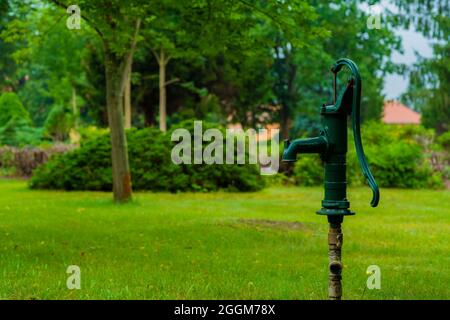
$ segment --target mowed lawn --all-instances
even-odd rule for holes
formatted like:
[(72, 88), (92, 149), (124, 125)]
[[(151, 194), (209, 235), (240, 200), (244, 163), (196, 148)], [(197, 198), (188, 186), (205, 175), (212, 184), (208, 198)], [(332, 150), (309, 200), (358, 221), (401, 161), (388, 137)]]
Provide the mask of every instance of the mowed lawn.
[[(132, 204), (114, 205), (109, 193), (36, 191), (28, 190), (26, 181), (0, 180), (0, 299), (327, 299), (327, 218), (315, 215), (322, 198), (322, 188), (304, 188), (286, 187), (272, 188), (256, 193), (171, 194), (159, 193), (136, 193)], [(450, 299), (450, 192), (421, 190), (382, 190), (381, 206), (375, 210), (369, 207), (371, 194), (368, 188), (349, 189), (349, 197), (357, 216), (345, 218), (343, 256), (344, 266), (344, 299)], [(366, 290), (366, 268), (377, 264), (381, 269), (381, 290)], [(68, 265), (78, 265), (81, 269), (81, 290), (67, 290)]]

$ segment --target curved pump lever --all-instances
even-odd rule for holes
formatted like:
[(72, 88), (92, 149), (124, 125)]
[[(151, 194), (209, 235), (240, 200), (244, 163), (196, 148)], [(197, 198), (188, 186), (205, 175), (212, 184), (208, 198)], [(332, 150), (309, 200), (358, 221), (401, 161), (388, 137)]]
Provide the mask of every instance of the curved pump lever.
[(352, 122), (353, 132), (358, 159), (365, 178), (366, 178), (373, 193), (373, 197), (371, 203), (371, 207), (375, 207), (379, 204), (380, 195), (379, 188), (371, 172), (365, 156), (361, 138), (360, 125), (360, 112), (361, 90), (361, 79), (358, 68), (354, 62), (349, 59), (339, 59), (334, 65), (331, 70), (334, 74), (335, 78), (335, 97), (336, 95), (336, 82), (337, 74), (345, 65), (351, 70), (352, 74), (353, 96), (351, 114), (352, 112)]

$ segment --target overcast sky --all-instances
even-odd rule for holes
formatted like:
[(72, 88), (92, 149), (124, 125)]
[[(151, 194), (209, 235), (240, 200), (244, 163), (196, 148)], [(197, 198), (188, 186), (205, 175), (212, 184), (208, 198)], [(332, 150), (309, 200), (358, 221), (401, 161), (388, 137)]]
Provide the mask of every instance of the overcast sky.
[[(432, 49), (430, 41), (422, 36), (421, 34), (411, 30), (400, 30), (396, 32), (402, 37), (403, 41), (404, 55), (397, 52), (392, 57), (393, 62), (400, 63), (404, 63), (411, 66), (417, 59), (415, 53), (416, 50), (421, 56), (428, 57), (432, 57)], [(391, 75), (386, 78), (384, 89), (384, 94), (386, 95), (386, 99), (398, 99), (402, 93), (406, 91), (408, 84), (408, 79), (398, 75)]]

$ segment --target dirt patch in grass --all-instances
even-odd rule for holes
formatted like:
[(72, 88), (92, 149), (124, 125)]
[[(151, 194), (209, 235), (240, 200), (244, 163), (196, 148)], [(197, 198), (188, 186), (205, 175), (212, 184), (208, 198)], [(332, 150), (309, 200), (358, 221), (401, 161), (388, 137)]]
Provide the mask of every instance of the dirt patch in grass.
[(255, 227), (266, 228), (286, 230), (297, 230), (295, 231), (304, 230), (308, 230), (309, 228), (308, 226), (302, 223), (293, 221), (268, 220), (264, 219), (239, 219), (237, 222), (241, 224), (245, 224), (246, 225)]

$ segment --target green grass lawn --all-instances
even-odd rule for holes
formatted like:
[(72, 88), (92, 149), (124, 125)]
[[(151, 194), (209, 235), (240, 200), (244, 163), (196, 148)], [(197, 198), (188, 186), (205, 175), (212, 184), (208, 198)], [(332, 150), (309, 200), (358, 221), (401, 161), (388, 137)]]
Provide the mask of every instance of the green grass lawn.
[[(138, 193), (133, 203), (114, 206), (109, 193), (29, 191), (24, 181), (0, 180), (0, 298), (5, 299), (327, 299), (327, 218), (315, 215), (322, 198), (322, 188), (305, 188), (283, 187), (267, 189), (259, 193), (239, 194), (232, 193), (190, 194)], [(357, 215), (345, 219), (343, 227), (345, 240), (343, 250), (344, 299), (450, 299), (450, 191), (382, 190), (382, 205), (376, 209), (369, 208), (370, 188), (349, 189), (349, 198)], [(381, 290), (366, 290), (367, 267), (374, 264), (381, 268)], [(66, 286), (68, 265), (78, 265), (81, 269), (81, 290), (68, 290)]]

